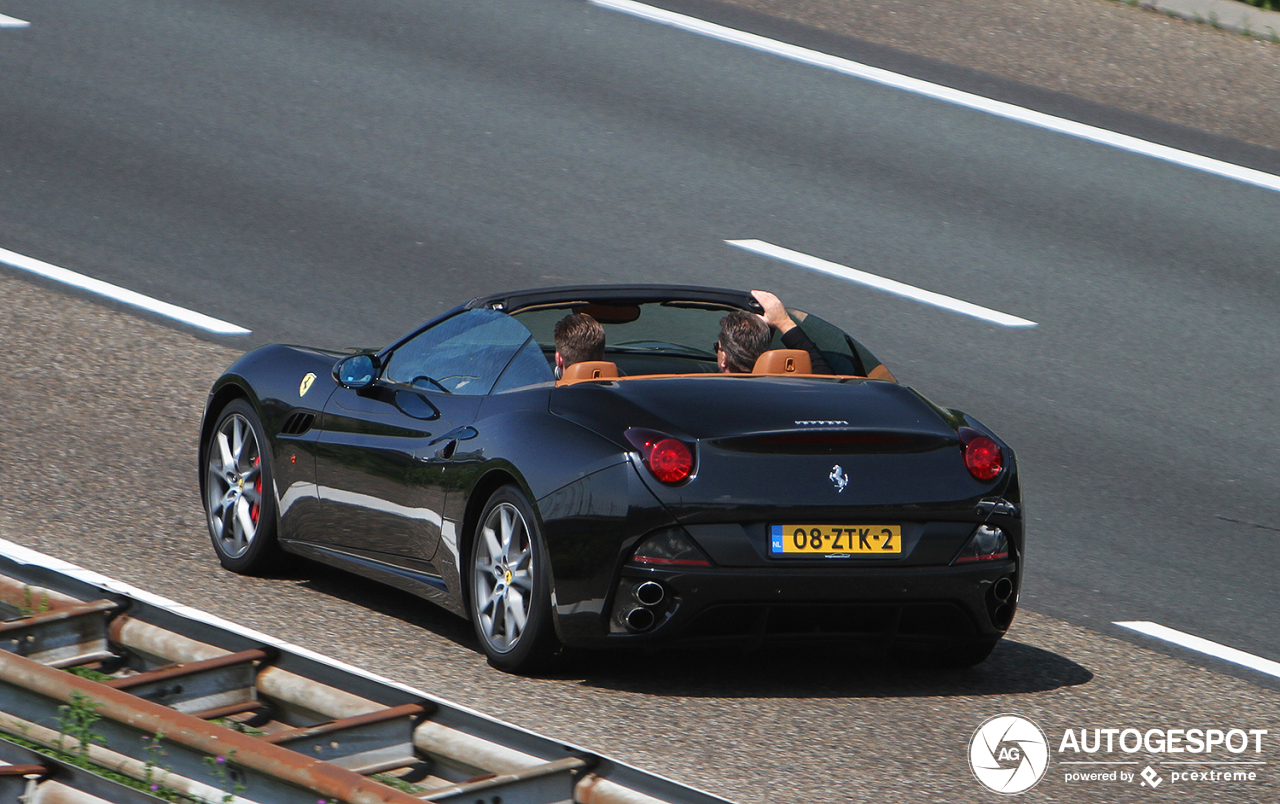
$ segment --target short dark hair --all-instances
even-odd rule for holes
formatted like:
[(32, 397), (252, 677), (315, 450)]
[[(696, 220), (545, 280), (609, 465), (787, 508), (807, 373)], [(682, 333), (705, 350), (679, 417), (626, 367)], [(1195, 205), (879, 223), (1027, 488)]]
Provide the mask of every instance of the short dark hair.
[(772, 340), (772, 331), (760, 316), (744, 311), (735, 311), (725, 316), (721, 321), (719, 340), (719, 346), (726, 356), (726, 369), (731, 372), (751, 372), (758, 357), (769, 348)]
[(601, 324), (590, 316), (583, 314), (569, 314), (555, 324), (554, 335), (556, 350), (562, 356), (565, 367), (579, 362), (604, 360), (605, 334)]

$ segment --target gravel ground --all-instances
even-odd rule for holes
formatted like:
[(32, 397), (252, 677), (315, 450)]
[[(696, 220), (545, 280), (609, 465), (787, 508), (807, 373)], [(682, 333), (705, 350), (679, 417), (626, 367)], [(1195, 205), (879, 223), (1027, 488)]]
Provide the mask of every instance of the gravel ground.
[[(741, 655), (674, 654), (591, 659), (553, 677), (526, 679), (495, 672), (484, 663), (466, 622), (411, 597), (304, 561), (286, 577), (242, 578), (220, 570), (208, 544), (195, 482), (196, 433), (206, 389), (237, 352), (119, 311), (0, 273), (0, 326), (9, 354), (0, 389), (0, 536), (354, 664), (557, 739), (569, 741), (741, 802), (818, 801), (931, 802), (995, 801), (972, 777), (965, 761), (966, 743), (976, 727), (990, 716), (1010, 711), (1035, 719), (1055, 745), (1066, 728), (1259, 728), (1271, 731), (1263, 760), (1280, 734), (1280, 693), (1025, 610), (989, 662), (974, 670), (945, 674), (911, 670), (838, 652), (809, 649)], [(1065, 782), (1058, 763), (1024, 801), (1122, 801), (1273, 802), (1280, 800), (1280, 781), (1267, 765), (1256, 782), (1221, 787)]]
[(726, 3), (1028, 84), (1263, 146), (1280, 148), (1280, 45), (1219, 30), (1113, 0), (948, 0), (942, 3), (913, 0), (721, 0)]

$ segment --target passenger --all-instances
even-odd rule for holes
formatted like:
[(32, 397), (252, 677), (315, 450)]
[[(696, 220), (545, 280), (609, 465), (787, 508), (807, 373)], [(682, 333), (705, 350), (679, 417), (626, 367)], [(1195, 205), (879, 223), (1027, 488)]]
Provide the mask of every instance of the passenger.
[(750, 292), (761, 305), (764, 310), (763, 320), (771, 327), (780, 333), (783, 346), (790, 349), (802, 349), (810, 355), (811, 371), (815, 374), (833, 374), (832, 370), (816, 345), (798, 325), (793, 321), (780, 300), (776, 295), (767, 291), (754, 290)]
[(719, 372), (751, 373), (758, 357), (769, 348), (772, 338), (770, 329), (761, 316), (743, 311), (733, 311), (721, 320), (719, 340), (715, 344)]
[(600, 323), (590, 316), (583, 314), (569, 314), (555, 324), (554, 339), (556, 348), (555, 361), (555, 375), (558, 380), (562, 376), (565, 369), (575, 363), (587, 361), (600, 361), (604, 359), (605, 333)]

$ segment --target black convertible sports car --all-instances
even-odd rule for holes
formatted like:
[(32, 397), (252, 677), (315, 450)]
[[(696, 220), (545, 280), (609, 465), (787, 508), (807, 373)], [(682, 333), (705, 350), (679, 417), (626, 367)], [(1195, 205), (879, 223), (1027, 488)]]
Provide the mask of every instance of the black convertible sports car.
[[(761, 310), (752, 295), (740, 291), (680, 286), (587, 286), (503, 293), (471, 300), (381, 350), (343, 353), (280, 345), (255, 349), (238, 360), (212, 387), (202, 427), (199, 476), (213, 544), (224, 568), (245, 573), (268, 571), (285, 550), (392, 584), (471, 619), (491, 664), (509, 671), (531, 670), (564, 646), (601, 647), (692, 641), (838, 638), (874, 641), (896, 651), (965, 665), (983, 661), (1008, 627), (1018, 599), (1023, 548), (1020, 490), (1013, 451), (992, 432), (960, 411), (939, 407), (901, 383), (858, 341), (814, 315), (790, 311), (835, 374), (812, 375), (806, 351), (766, 351), (751, 374), (719, 374), (713, 350), (722, 317), (733, 310)], [(571, 311), (588, 313), (607, 331), (607, 361), (575, 364), (554, 378), (554, 324)]]

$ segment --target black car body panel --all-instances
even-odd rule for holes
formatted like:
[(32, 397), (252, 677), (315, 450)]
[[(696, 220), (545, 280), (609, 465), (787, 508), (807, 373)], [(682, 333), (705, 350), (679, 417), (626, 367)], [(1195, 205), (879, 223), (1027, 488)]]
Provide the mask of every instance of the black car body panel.
[[(495, 490), (513, 485), (532, 503), (548, 559), (555, 633), (563, 644), (589, 647), (666, 641), (830, 636), (944, 644), (994, 640), (1006, 630), (1016, 604), (1024, 552), (1020, 490), (1014, 452), (992, 432), (961, 412), (938, 407), (907, 386), (863, 377), (714, 375), (703, 354), (715, 331), (699, 342), (618, 344), (620, 367), (629, 354), (639, 365), (693, 366), (685, 376), (654, 376), (556, 385), (551, 376), (544, 323), (569, 310), (658, 309), (695, 311), (697, 327), (731, 309), (759, 310), (752, 296), (740, 291), (674, 286), (596, 286), (494, 294), (457, 307), (382, 350), (366, 352), (379, 375), (366, 387), (345, 387), (334, 365), (349, 353), (271, 345), (246, 353), (211, 389), (201, 440), (200, 467), (207, 467), (214, 419), (232, 399), (244, 398), (256, 412), (268, 441), (280, 545), (287, 550), (388, 583), (468, 617), (466, 578), (479, 515)], [(780, 556), (769, 551), (774, 528), (808, 524), (852, 526), (891, 525), (900, 528), (901, 552), (880, 556), (848, 552)], [(658, 481), (627, 438), (629, 428), (646, 428), (693, 445), (694, 473), (674, 486)], [(700, 566), (642, 566), (632, 552), (655, 534), (676, 534), (707, 560)], [(980, 433), (996, 442), (1005, 462), (998, 476), (984, 482), (965, 469), (963, 433)], [(998, 528), (1008, 540), (1007, 554), (966, 564), (958, 561), (980, 525)], [(417, 345), (472, 315), (484, 336), (409, 358)], [(639, 584), (656, 580), (664, 591), (644, 629), (628, 626)], [(878, 366), (862, 345), (839, 332), (831, 365)]]

